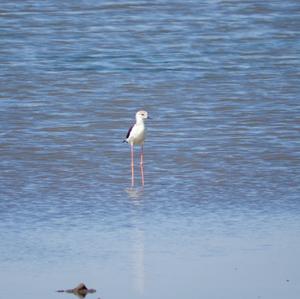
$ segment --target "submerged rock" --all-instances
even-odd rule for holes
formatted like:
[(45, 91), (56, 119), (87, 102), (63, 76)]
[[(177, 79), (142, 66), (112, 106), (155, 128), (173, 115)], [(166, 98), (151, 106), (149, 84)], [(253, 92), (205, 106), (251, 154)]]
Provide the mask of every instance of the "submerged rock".
[(94, 293), (97, 291), (94, 289), (88, 289), (84, 283), (80, 283), (78, 286), (72, 289), (61, 290), (57, 290), (57, 292), (58, 292), (75, 293), (73, 294), (77, 295), (82, 298), (83, 298), (89, 293)]

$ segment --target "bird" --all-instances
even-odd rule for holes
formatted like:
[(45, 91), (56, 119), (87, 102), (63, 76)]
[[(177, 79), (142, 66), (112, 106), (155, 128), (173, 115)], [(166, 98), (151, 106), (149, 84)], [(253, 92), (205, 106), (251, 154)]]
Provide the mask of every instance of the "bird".
[(144, 186), (144, 148), (143, 150), (146, 134), (146, 130), (144, 120), (148, 119), (150, 118), (147, 111), (141, 110), (137, 112), (135, 116), (136, 120), (135, 124), (130, 127), (127, 134), (125, 140), (124, 138), (123, 142), (127, 142), (130, 146), (131, 150), (131, 185), (133, 188), (134, 184), (134, 145), (140, 145), (141, 147), (140, 158), (140, 168), (141, 174), (142, 186)]

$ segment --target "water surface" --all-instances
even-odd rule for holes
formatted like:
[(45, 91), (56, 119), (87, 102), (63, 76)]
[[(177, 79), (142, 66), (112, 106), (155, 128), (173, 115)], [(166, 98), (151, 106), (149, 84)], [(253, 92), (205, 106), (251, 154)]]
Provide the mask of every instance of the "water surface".
[[(196, 298), (247, 298), (297, 299), (300, 291), (300, 222), (299, 218), (300, 144), (300, 59), (300, 6), (298, 1), (201, 1), (59, 1), (4, 1), (0, 8), (0, 220), (0, 284), (2, 296), (6, 298), (63, 298), (72, 295), (58, 294), (54, 290), (72, 288), (82, 281), (98, 291), (87, 298)], [(136, 148), (136, 188), (130, 189), (130, 163), (129, 146), (121, 143), (134, 119), (135, 112), (142, 108), (147, 110), (153, 119), (147, 122), (148, 132), (145, 148), (145, 188), (141, 189), (138, 165), (138, 148)]]

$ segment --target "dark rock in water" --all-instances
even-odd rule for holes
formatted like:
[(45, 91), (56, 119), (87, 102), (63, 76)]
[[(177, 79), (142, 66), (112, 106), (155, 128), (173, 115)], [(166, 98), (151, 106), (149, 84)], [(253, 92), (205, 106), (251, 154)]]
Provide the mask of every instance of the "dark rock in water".
[(86, 284), (80, 283), (76, 288), (72, 289), (72, 292), (81, 294), (84, 295), (82, 294), (87, 294), (88, 292), (88, 288), (84, 285)]
[(94, 289), (88, 289), (85, 285), (84, 283), (80, 283), (78, 286), (72, 289), (62, 290), (57, 290), (57, 292), (61, 292), (74, 293), (74, 294), (79, 296), (79, 297), (83, 298), (89, 293), (94, 293), (97, 291)]

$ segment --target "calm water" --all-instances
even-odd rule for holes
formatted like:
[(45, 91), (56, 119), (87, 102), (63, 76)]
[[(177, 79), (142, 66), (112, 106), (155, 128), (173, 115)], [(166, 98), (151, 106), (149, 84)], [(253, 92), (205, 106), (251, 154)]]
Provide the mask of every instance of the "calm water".
[[(296, 0), (262, 2), (257, 0), (233, 1), (212, 0), (170, 1), (53, 1), (2, 1), (0, 5), (0, 169), (0, 278), (1, 298), (41, 298), (50, 299), (71, 298), (72, 295), (55, 293), (55, 290), (72, 288), (82, 281), (98, 292), (87, 296), (92, 299), (182, 298), (197, 299), (299, 298), (300, 288), (300, 62), (300, 3)], [(145, 189), (141, 188), (137, 167), (137, 188), (130, 189), (130, 158), (128, 145), (121, 143), (139, 108), (146, 109), (153, 118), (147, 122), (148, 134), (145, 146)]]

